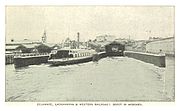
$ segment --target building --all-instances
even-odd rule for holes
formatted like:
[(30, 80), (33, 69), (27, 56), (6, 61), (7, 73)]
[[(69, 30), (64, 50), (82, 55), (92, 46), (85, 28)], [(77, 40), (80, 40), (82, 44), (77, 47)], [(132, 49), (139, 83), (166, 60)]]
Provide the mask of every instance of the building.
[(24, 44), (26, 45), (23, 44), (22, 46), (22, 44), (18, 46), (15, 50), (15, 52), (29, 53), (37, 52), (36, 46), (40, 45), (38, 44)]
[(7, 42), (6, 45), (7, 46), (19, 45), (24, 44), (41, 44), (42, 42), (38, 40), (22, 39), (24, 40), (11, 40), (11, 42)]
[(21, 52), (24, 53), (29, 53), (38, 51), (36, 50), (36, 46), (40, 45), (44, 43), (46, 43), (46, 39), (47, 39), (46, 35), (46, 31), (45, 30), (42, 38), (42, 41), (38, 40), (32, 40), (28, 39), (18, 40), (11, 39), (11, 41), (6, 43), (6, 52), (7, 54), (10, 50), (11, 53)]
[(49, 53), (54, 49), (59, 49), (62, 47), (60, 45), (51, 43), (43, 43), (45, 44), (41, 44), (35, 47), (39, 53)]
[(110, 41), (114, 41), (116, 37), (112, 35), (99, 35), (101, 36), (96, 36), (96, 41), (99, 42)]
[(6, 45), (5, 49), (6, 47), (6, 53), (13, 52), (15, 51), (18, 46), (19, 48), (19, 45)]
[(125, 49), (125, 45), (122, 44), (118, 42), (115, 41), (111, 43), (106, 45), (105, 48), (105, 50), (108, 56), (123, 56), (123, 53)]
[(158, 53), (162, 52), (168, 55), (174, 55), (175, 53), (174, 38), (175, 37), (171, 37), (167, 38), (163, 38), (158, 40), (151, 41), (146, 44), (146, 52), (153, 53)]

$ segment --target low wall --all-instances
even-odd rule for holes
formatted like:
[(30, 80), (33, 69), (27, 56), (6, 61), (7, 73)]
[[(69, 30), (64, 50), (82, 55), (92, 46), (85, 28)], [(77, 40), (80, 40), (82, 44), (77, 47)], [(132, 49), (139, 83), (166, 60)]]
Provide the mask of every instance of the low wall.
[(165, 55), (152, 54), (148, 53), (137, 52), (129, 51), (124, 51), (124, 56), (130, 57), (136, 59), (149, 63), (153, 64), (160, 67), (165, 67), (166, 66), (165, 61)]
[(102, 58), (103, 58), (107, 57), (107, 53), (105, 52), (100, 52), (98, 53), (93, 55), (92, 60), (93, 61), (97, 61), (101, 59)]

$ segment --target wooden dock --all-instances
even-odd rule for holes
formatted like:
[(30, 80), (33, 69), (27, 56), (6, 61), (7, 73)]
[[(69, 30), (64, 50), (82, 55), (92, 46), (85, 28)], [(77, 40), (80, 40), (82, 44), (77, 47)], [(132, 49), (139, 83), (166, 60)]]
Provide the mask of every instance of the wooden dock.
[(14, 62), (14, 54), (6, 54), (5, 57), (5, 62), (6, 66), (8, 64), (13, 64)]

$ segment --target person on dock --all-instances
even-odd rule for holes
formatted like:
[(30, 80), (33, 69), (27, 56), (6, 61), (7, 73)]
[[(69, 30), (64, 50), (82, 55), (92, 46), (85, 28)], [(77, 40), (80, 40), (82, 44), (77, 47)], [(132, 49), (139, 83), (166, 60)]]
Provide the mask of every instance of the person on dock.
[(164, 56), (165, 56), (165, 52), (164, 54), (161, 48), (159, 51), (159, 55)]

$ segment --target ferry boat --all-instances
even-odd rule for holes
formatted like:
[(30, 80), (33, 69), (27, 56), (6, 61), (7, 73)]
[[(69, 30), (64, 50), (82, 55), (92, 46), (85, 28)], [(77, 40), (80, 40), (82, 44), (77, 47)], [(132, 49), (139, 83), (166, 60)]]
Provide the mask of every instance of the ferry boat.
[(92, 61), (94, 53), (95, 55), (96, 53), (96, 51), (91, 49), (60, 49), (58, 50), (53, 50), (50, 55), (48, 61), (49, 64), (51, 64), (51, 66), (68, 65), (73, 64), (83, 63)]

